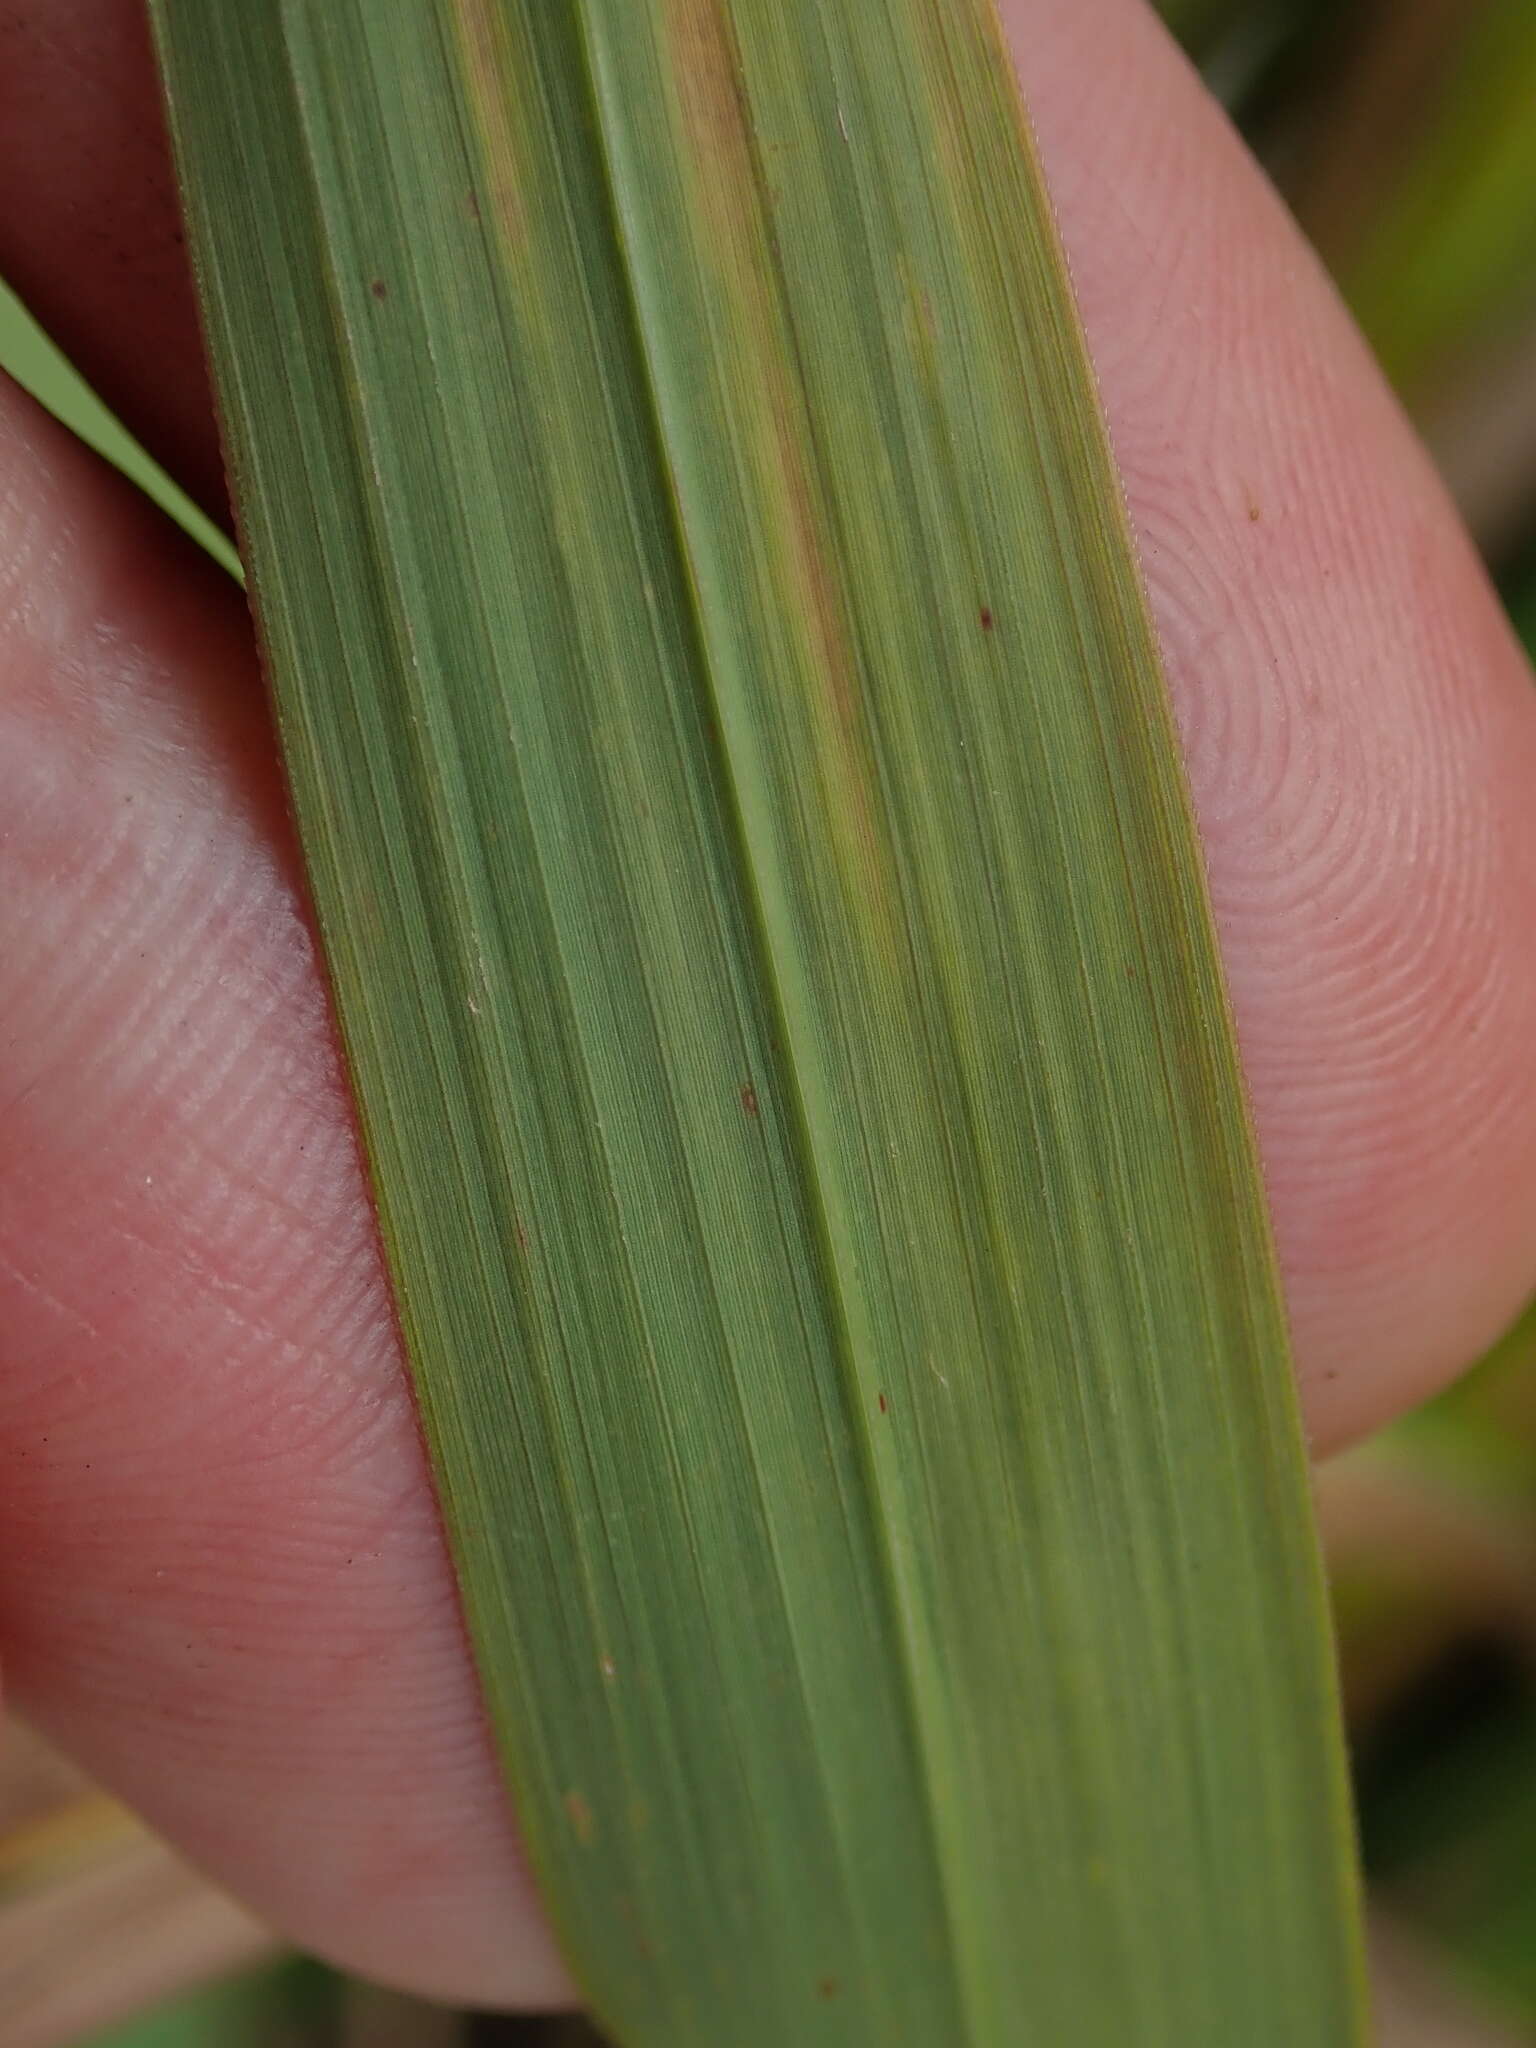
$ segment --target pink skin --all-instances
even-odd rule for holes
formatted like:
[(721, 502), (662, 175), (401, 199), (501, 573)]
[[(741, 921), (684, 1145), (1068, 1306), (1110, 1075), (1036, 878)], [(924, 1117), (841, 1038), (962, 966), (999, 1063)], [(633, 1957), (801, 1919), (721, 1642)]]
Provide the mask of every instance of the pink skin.
[[(304, 1942), (379, 1977), (461, 1999), (545, 2003), (566, 1994), (494, 1778), (410, 1413), (240, 601), (184, 542), (12, 390), (0, 398), (0, 1635), (13, 1700), (228, 1883)], [(1366, 1430), (1441, 1385), (1509, 1319), (1536, 1276), (1536, 1094), (1527, 1083), (1536, 986), (1536, 694), (1445, 500), (1323, 279), (1216, 111), (1138, 0), (1012, 0), (1006, 9), (1081, 295), (1183, 728), (1282, 1251), (1308, 1420), (1320, 1448)], [(0, 272), (9, 273), (192, 486), (213, 498), (217, 471), (135, 0), (27, 0), (0, 11)]]

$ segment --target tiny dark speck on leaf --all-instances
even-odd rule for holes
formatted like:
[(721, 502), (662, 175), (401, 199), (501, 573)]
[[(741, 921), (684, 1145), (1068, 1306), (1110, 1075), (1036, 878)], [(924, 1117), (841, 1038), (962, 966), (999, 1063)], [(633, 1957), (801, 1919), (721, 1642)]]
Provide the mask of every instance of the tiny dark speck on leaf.
[(759, 1104), (757, 1095), (754, 1087), (749, 1083), (741, 1088), (740, 1097), (743, 1108), (750, 1117), (757, 1118), (759, 1114)]
[(529, 1238), (525, 1227), (519, 1219), (515, 1224), (515, 1236), (519, 1249), (526, 1252), (529, 1246)]
[(371, 281), (370, 288), (372, 296), (377, 300), (383, 301), (388, 296), (388, 288), (383, 278), (376, 278)]
[(990, 632), (994, 625), (994, 616), (992, 610), (984, 605), (979, 612), (979, 621), (983, 630)]
[(880, 1412), (885, 1414), (888, 1410), (888, 1403), (886, 1394), (882, 1391), (878, 1396), (878, 1403)]
[(824, 1976), (818, 1980), (816, 1988), (818, 1996), (824, 2000), (830, 2000), (837, 1995), (839, 1988), (838, 1980), (831, 1976)]
[(470, 217), (477, 221), (481, 219), (481, 210), (478, 195), (472, 187), (467, 194), (467, 206)]

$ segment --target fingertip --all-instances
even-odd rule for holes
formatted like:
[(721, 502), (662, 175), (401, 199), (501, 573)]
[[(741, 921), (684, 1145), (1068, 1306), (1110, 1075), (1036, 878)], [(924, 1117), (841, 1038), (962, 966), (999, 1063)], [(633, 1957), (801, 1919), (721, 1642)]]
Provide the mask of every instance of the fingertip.
[(1443, 1385), (1512, 1318), (1536, 1281), (1536, 1094), (1527, 1081), (1536, 998), (1536, 690), (1453, 508), (1316, 259), (1151, 10), (1122, 0), (1014, 0), (1007, 12), (1131, 511), (1184, 746), (1284, 1272), (1307, 1417), (1319, 1449), (1363, 1432)]

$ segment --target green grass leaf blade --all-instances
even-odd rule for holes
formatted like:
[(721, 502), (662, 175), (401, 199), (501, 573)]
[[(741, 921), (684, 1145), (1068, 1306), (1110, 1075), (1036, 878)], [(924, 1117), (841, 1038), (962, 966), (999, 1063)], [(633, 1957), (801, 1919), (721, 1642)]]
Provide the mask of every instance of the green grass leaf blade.
[(994, 19), (981, 0), (755, 1), (296, 0), (261, 10), (157, 0), (156, 20), (277, 711), (407, 1338), (487, 1694), (549, 1910), (600, 2015), (622, 2043), (690, 2044), (1353, 2043), (1360, 2033), (1352, 1864), (1333, 1684), (1283, 1321), (1193, 833), (1145, 610), (1066, 283)]

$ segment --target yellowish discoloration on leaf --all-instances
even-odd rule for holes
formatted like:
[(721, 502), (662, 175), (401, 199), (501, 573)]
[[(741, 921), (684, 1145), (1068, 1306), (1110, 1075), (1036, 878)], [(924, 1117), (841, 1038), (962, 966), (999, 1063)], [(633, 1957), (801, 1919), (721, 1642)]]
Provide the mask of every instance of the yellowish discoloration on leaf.
[(476, 217), (494, 227), (510, 255), (526, 245), (527, 225), (524, 213), (520, 148), (504, 85), (509, 57), (507, 45), (507, 9), (497, 0), (452, 0), (452, 18), (462, 42), (466, 108), (474, 120), (481, 140), (485, 170), (484, 180), (465, 187), (465, 203)]
[(880, 833), (872, 816), (872, 770), (862, 709), (851, 619), (832, 562), (836, 559), (819, 484), (813, 475), (814, 445), (793, 371), (794, 353), (774, 269), (759, 260), (774, 233), (761, 169), (750, 132), (730, 23), (716, 0), (665, 0), (668, 81), (680, 113), (685, 167), (702, 232), (694, 240), (700, 263), (713, 273), (730, 329), (720, 342), (744, 383), (757, 383), (757, 405), (744, 418), (738, 458), (754, 465), (753, 493), (778, 513), (762, 530), (763, 568), (774, 576), (763, 605), (776, 630), (802, 636), (797, 656), (811, 714), (806, 734), (817, 750), (830, 813), (846, 846), (844, 869), (850, 900), (860, 903), (890, 947), (888, 878), (882, 873)]

